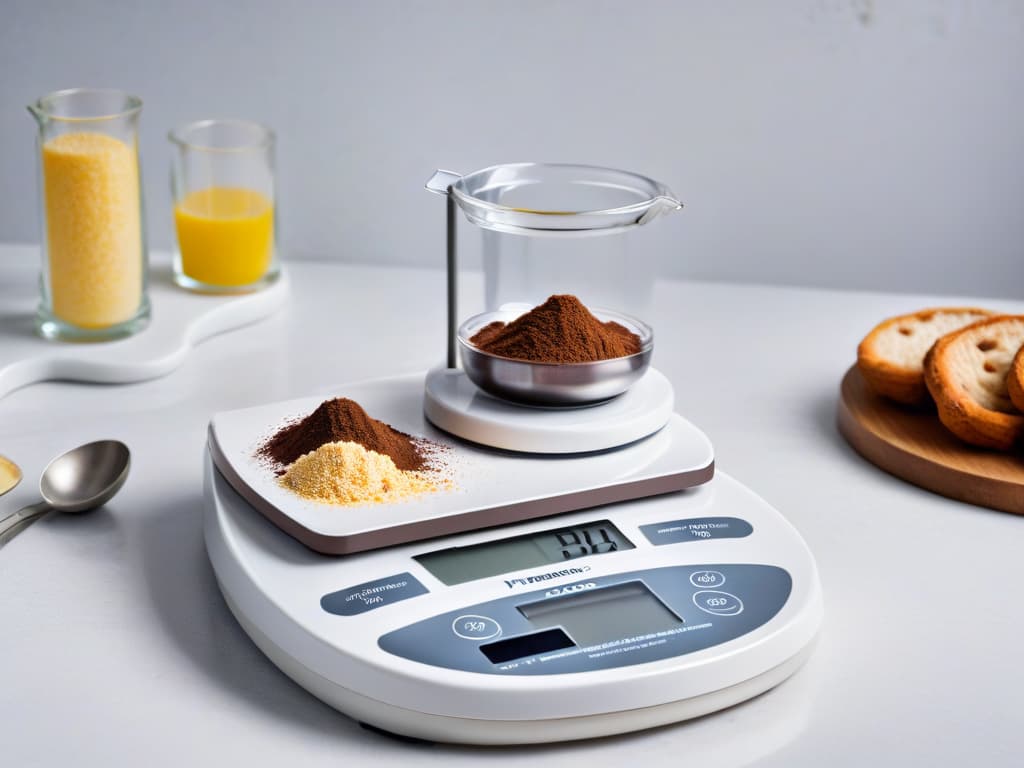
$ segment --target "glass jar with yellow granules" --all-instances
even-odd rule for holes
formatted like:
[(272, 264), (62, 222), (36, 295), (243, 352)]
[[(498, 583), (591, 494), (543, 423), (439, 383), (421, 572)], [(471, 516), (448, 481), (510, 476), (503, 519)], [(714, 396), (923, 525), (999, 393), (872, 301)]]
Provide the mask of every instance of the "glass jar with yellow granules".
[(137, 127), (142, 101), (124, 92), (106, 89), (73, 89), (48, 94), (28, 107), (38, 124), (43, 264), (37, 329), (44, 337), (75, 341), (98, 341), (128, 336), (144, 327), (151, 311), (146, 294), (146, 250), (138, 152)]

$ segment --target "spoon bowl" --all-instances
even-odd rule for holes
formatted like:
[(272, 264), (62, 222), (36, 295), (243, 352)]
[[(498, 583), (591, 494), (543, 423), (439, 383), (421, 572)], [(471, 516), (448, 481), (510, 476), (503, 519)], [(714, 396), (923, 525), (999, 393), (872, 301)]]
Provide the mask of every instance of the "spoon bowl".
[(40, 492), (44, 500), (53, 508), (62, 512), (79, 513), (100, 507), (117, 493), (126, 481), (130, 467), (130, 452), (124, 444), (115, 440), (102, 440), (80, 446), (54, 459), (45, 469), (40, 480)]

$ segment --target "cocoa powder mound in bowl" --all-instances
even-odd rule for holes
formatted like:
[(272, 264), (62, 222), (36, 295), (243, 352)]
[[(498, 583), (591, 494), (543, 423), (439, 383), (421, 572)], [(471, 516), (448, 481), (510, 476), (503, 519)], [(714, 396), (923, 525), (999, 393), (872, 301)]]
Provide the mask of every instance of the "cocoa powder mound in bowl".
[(611, 310), (587, 309), (575, 296), (557, 295), (525, 314), (506, 311), (489, 312), (471, 318), (463, 323), (458, 332), (458, 341), (463, 370), (475, 385), (489, 394), (514, 403), (550, 407), (591, 405), (620, 395), (641, 378), (649, 366), (653, 350), (653, 330), (640, 320)]
[(611, 320), (603, 322), (593, 315), (576, 296), (566, 294), (551, 296), (542, 304), (508, 323), (497, 320), (488, 323), (469, 338), (469, 343), (483, 351), (500, 357), (544, 363), (586, 363), (628, 356), (640, 352), (642, 345), (640, 337), (620, 323)]

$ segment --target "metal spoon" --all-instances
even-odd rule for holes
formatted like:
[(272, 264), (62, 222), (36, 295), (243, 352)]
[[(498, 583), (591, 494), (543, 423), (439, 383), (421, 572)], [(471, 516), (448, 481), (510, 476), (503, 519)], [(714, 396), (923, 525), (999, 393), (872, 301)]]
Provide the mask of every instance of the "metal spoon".
[(14, 488), (20, 483), (23, 474), (17, 464), (0, 454), (0, 497)]
[(68, 513), (86, 512), (100, 507), (112, 498), (124, 484), (130, 468), (130, 451), (124, 444), (115, 440), (103, 440), (80, 446), (54, 459), (42, 473), (39, 486), (43, 502), (27, 506), (0, 521), (0, 546), (4, 545), (41, 516), (52, 510)]

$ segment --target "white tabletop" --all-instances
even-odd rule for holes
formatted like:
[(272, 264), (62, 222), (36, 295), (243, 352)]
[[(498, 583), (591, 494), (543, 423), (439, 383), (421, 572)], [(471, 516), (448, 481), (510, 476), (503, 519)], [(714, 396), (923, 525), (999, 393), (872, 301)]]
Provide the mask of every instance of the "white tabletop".
[[(217, 411), (308, 395), (330, 395), (338, 383), (428, 368), (444, 355), (444, 279), (443, 272), (291, 262), (294, 298), (281, 315), (201, 344), (181, 368), (164, 379), (124, 387), (47, 382), (17, 391), (0, 401), (0, 451), (22, 465), (27, 481), (0, 500), (0, 515), (37, 500), (34, 479), (51, 456), (80, 443), (110, 436), (133, 449), (132, 475), (121, 494), (103, 510), (80, 518), (49, 516), (0, 551), (0, 762), (4, 765), (207, 765), (220, 758), (246, 767), (295, 765), (479, 765), (484, 761), (529, 766), (676, 764), (715, 766), (1011, 765), (1023, 755), (1024, 519), (944, 499), (894, 479), (861, 460), (840, 438), (834, 426), (837, 387), (861, 336), (884, 315), (954, 301), (1024, 311), (1020, 304), (956, 297), (908, 296), (709, 283), (660, 283), (652, 321), (659, 339), (655, 365), (675, 383), (678, 410), (703, 428), (716, 444), (717, 464), (779, 508), (800, 530), (819, 560), (826, 603), (824, 630), (809, 664), (789, 681), (758, 699), (690, 723), (623, 737), (561, 746), (489, 750), (403, 743), (368, 732), (304, 692), (267, 661), (237, 626), (218, 592), (201, 538), (201, 462), (208, 416)], [(25, 252), (0, 248), (0, 277), (4, 267)]]

